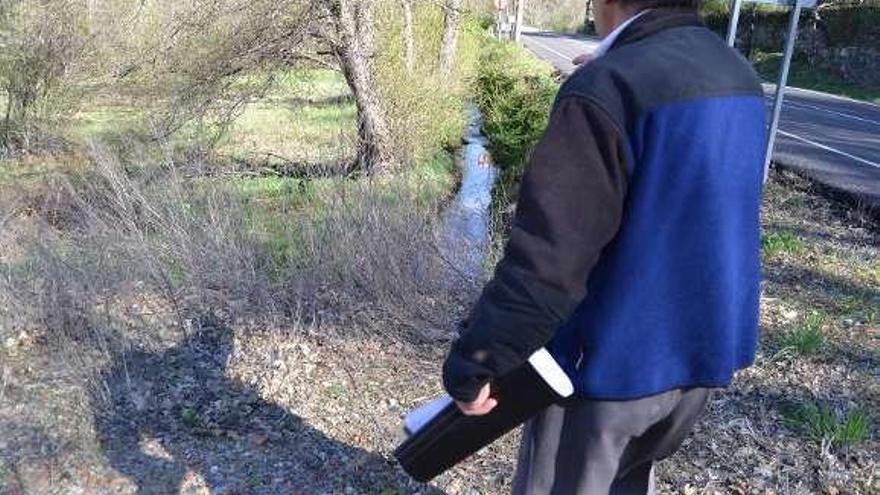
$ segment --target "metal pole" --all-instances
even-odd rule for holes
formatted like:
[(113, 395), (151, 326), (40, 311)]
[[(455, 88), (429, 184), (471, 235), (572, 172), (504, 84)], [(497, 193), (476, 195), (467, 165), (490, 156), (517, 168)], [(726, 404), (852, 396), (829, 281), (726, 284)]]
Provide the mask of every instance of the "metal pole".
[(790, 16), (788, 35), (786, 42), (783, 64), (777, 88), (768, 140), (768, 143), (765, 162), (764, 177), (766, 182), (769, 172), (769, 168), (772, 161), (773, 153), (780, 120), (791, 63), (797, 38), (799, 21), (802, 8), (800, 0), (796, 0), (795, 5)]
[(515, 23), (513, 31), (513, 38), (516, 43), (521, 43), (522, 26), (523, 24), (524, 11), (525, 5), (524, 7), (525, 0), (516, 0)]
[(742, 8), (743, 0), (734, 0), (733, 8), (732, 8), (727, 41), (729, 46), (734, 47), (735, 45), (740, 15)]

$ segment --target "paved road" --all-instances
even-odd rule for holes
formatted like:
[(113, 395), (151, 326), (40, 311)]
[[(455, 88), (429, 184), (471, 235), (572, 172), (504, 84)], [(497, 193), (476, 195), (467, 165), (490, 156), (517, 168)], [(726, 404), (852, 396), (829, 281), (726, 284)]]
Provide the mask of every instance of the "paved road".
[[(798, 170), (829, 186), (859, 196), (863, 201), (880, 208), (880, 106), (806, 90), (790, 89), (786, 96), (774, 159), (778, 163)], [(571, 63), (573, 56), (592, 51), (598, 45), (597, 41), (576, 36), (547, 32), (529, 31), (524, 34), (524, 44), (538, 56), (550, 62), (566, 75), (576, 69)], [(765, 85), (769, 108), (776, 85)]]

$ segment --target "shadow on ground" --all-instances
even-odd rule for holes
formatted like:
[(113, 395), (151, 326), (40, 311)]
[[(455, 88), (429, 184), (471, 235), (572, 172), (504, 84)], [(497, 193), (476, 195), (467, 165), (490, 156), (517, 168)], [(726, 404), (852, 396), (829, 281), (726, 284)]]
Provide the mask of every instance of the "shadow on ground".
[(309, 106), (321, 108), (330, 107), (348, 104), (352, 104), (356, 101), (353, 96), (349, 94), (344, 94), (321, 98), (301, 97), (293, 97), (283, 100), (284, 104), (291, 107), (298, 107)]
[(807, 307), (814, 307), (818, 304), (824, 305), (838, 313), (844, 313), (852, 310), (851, 306), (853, 301), (860, 303), (859, 309), (868, 309), (876, 307), (876, 302), (880, 301), (880, 291), (866, 284), (861, 284), (849, 279), (817, 269), (797, 266), (789, 263), (769, 262), (764, 267), (765, 279), (776, 286), (767, 291), (771, 295), (776, 295), (777, 288), (788, 288), (781, 293), (786, 297), (797, 301)]
[(113, 467), (137, 485), (139, 494), (165, 494), (206, 490), (212, 493), (408, 493), (415, 492), (437, 494), (444, 492), (412, 484), (399, 468), (381, 456), (327, 437), (284, 408), (263, 399), (252, 389), (225, 377), (226, 361), (232, 350), (233, 331), (210, 321), (183, 344), (162, 353), (135, 351), (120, 357), (112, 368), (106, 371), (93, 394), (96, 423), (102, 452)]
[(864, 236), (849, 230), (843, 233), (822, 231), (814, 225), (809, 226), (797, 225), (791, 225), (786, 223), (767, 221), (764, 228), (766, 232), (789, 232), (804, 240), (810, 240), (818, 242), (836, 242), (845, 247), (854, 248), (858, 249), (864, 246), (867, 242)]

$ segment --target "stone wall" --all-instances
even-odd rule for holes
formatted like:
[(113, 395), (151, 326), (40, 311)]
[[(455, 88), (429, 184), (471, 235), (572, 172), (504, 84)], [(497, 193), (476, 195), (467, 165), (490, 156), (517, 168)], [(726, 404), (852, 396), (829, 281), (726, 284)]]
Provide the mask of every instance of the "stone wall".
[[(823, 68), (839, 74), (847, 80), (867, 86), (880, 86), (880, 7), (871, 6), (823, 8), (817, 12), (805, 11), (801, 19), (797, 50), (811, 65)], [(783, 50), (788, 23), (788, 13), (762, 11), (747, 8), (742, 12), (738, 34), (738, 46), (748, 55), (754, 51), (779, 52)], [(706, 17), (707, 25), (725, 37), (730, 17), (726, 14), (714, 13)]]
[(868, 87), (880, 87), (880, 49), (869, 47), (850, 47), (848, 48), (835, 48), (829, 49), (820, 57), (826, 68), (837, 72), (845, 79)]

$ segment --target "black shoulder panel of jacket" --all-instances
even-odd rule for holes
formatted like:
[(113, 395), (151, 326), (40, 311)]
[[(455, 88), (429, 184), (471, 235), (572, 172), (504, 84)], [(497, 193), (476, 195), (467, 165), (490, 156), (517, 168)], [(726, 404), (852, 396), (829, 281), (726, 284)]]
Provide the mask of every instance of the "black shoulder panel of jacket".
[(624, 31), (607, 54), (579, 68), (563, 85), (559, 93), (557, 102), (572, 96), (587, 98), (606, 110), (621, 129), (628, 133), (637, 118), (664, 104), (709, 97), (745, 94), (763, 95), (759, 78), (750, 63), (704, 25), (697, 14), (685, 11), (657, 9), (645, 13)]
[(604, 248), (616, 235), (620, 227), (627, 186), (627, 168), (624, 136), (606, 112), (587, 99), (574, 96), (561, 99), (553, 111), (548, 128), (532, 155), (526, 170), (509, 241), (492, 281), (487, 285), (472, 312), (462, 336), (453, 346), (444, 366), (444, 384), (450, 395), (459, 400), (471, 402), (486, 382), (523, 364), (532, 353), (549, 342), (558, 326), (568, 319), (585, 296), (588, 277)]

